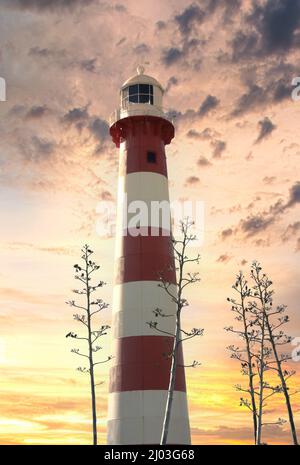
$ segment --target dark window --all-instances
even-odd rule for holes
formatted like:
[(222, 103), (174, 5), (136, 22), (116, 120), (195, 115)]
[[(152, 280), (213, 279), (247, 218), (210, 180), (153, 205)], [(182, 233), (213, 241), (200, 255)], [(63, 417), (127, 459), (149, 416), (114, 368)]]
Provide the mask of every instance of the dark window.
[(138, 85), (131, 85), (133, 86), (129, 86), (129, 93), (130, 97), (132, 95), (138, 94)]
[(139, 103), (151, 103), (151, 96), (149, 95), (144, 94), (140, 94), (139, 97)]
[(139, 93), (144, 94), (149, 94), (150, 92), (149, 86), (150, 87), (148, 84), (140, 84), (139, 87)]
[(133, 103), (139, 103), (139, 96), (138, 94), (134, 94), (129, 96), (129, 101)]
[(156, 153), (151, 151), (148, 151), (147, 154), (147, 159), (148, 163), (156, 163)]
[(148, 84), (135, 84), (137, 85), (128, 86), (127, 88), (123, 89), (122, 94), (123, 104), (132, 103), (136, 103), (149, 104), (153, 105), (153, 86)]

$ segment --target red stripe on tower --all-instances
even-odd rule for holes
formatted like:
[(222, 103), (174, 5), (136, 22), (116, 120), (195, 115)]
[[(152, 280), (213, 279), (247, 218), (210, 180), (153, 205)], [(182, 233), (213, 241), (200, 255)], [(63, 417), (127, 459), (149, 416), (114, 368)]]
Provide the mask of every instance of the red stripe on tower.
[[(160, 328), (168, 333), (174, 334), (176, 305), (159, 285), (161, 277), (170, 283), (172, 290), (176, 293), (176, 276), (171, 239), (171, 226), (160, 215), (153, 218), (151, 213), (136, 222), (137, 211), (144, 208), (149, 213), (154, 202), (165, 203), (169, 206), (169, 199), (165, 145), (169, 144), (174, 136), (174, 126), (162, 110), (163, 90), (159, 82), (143, 73), (143, 69), (139, 68), (137, 75), (125, 82), (121, 89), (121, 106), (112, 117), (110, 133), (114, 142), (120, 151), (119, 173), (118, 216), (116, 236), (115, 279), (113, 306), (114, 358), (110, 374), (108, 425), (108, 444), (159, 444), (167, 396), (171, 360), (169, 356), (173, 340), (172, 336), (162, 336), (146, 323), (155, 319), (153, 312), (157, 307), (174, 316), (170, 318), (161, 318)], [(180, 348), (176, 377), (174, 398), (168, 442), (174, 444), (190, 444), (190, 433), (182, 349)]]
[[(113, 367), (110, 374), (110, 392), (145, 390), (168, 390), (169, 377), (171, 362), (168, 356), (172, 347), (172, 338), (164, 336), (148, 336), (138, 336), (124, 337), (117, 340), (115, 354), (118, 364)], [(182, 351), (180, 347), (178, 359), (178, 364), (176, 376), (175, 390), (185, 392), (186, 390)]]
[(127, 231), (122, 242), (122, 255), (116, 258), (116, 268), (115, 283), (123, 283), (135, 281), (159, 281), (161, 276), (166, 281), (176, 284), (176, 277), (173, 254), (172, 256), (170, 235), (164, 237), (160, 229), (157, 236), (152, 236), (151, 228), (147, 228), (147, 236), (140, 235), (136, 236), (131, 235), (132, 231)]

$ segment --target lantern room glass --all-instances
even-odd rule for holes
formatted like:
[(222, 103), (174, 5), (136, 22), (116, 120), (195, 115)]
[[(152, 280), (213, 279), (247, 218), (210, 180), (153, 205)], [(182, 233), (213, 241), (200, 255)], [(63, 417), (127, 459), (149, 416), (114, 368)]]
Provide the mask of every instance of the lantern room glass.
[(126, 87), (122, 92), (122, 106), (125, 107), (129, 104), (133, 103), (148, 104), (153, 105), (153, 85), (147, 84), (137, 84)]

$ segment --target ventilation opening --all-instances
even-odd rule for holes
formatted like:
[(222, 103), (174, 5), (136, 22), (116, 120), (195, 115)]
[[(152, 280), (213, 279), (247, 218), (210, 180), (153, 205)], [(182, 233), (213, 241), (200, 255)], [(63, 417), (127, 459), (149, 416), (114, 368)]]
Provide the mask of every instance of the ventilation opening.
[(147, 154), (147, 159), (148, 163), (156, 163), (156, 153), (151, 151), (148, 151)]

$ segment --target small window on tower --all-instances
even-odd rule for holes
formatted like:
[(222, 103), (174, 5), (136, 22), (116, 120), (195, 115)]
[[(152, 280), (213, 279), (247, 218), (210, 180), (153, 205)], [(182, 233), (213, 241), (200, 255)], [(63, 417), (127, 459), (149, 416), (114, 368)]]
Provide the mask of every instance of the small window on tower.
[(151, 151), (148, 151), (147, 154), (147, 159), (148, 163), (156, 163), (156, 153)]

